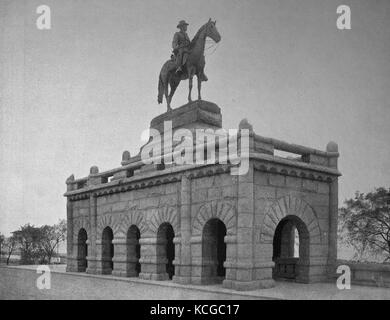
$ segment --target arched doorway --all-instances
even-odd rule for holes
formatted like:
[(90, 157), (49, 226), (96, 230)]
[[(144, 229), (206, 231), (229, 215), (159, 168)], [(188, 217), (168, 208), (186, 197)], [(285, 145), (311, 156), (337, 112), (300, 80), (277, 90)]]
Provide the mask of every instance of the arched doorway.
[(78, 235), (78, 239), (77, 246), (78, 244), (77, 257), (77, 271), (80, 272), (86, 272), (86, 270), (88, 266), (87, 255), (88, 257), (87, 234), (86, 230), (82, 228), (79, 232)]
[(102, 273), (105, 274), (112, 274), (113, 266), (114, 247), (112, 242), (113, 240), (113, 232), (111, 228), (110, 227), (106, 227), (103, 231), (102, 236)]
[(140, 231), (137, 226), (133, 225), (128, 229), (127, 236), (127, 277), (138, 277), (141, 270), (141, 266), (139, 261), (140, 257), (140, 245), (139, 241), (140, 237)]
[(166, 272), (170, 280), (174, 277), (175, 269), (173, 263), (175, 256), (175, 247), (173, 242), (174, 236), (174, 231), (172, 225), (168, 223), (163, 223), (159, 228), (157, 232), (157, 254), (158, 264), (165, 260), (166, 266)]
[(226, 245), (224, 240), (227, 231), (224, 223), (220, 219), (213, 218), (208, 221), (203, 228), (202, 239), (202, 282), (207, 283), (220, 283), (224, 280), (226, 272), (224, 265), (226, 258)]
[(273, 278), (298, 281), (305, 281), (308, 275), (309, 247), (310, 249), (309, 233), (305, 224), (298, 216), (287, 216), (280, 221), (276, 228), (273, 241), (273, 261), (275, 262), (275, 266), (273, 270)]

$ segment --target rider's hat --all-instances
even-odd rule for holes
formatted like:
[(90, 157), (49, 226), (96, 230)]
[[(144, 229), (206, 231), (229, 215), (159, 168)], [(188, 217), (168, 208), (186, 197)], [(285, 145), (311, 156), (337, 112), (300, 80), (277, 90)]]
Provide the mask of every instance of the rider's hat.
[(177, 26), (177, 28), (180, 28), (181, 26), (186, 25), (188, 26), (189, 25), (185, 20), (181, 20)]

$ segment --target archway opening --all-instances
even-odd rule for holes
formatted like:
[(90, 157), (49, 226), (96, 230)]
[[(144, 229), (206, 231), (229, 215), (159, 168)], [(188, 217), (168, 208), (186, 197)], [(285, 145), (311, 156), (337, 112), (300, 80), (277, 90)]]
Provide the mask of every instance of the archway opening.
[(164, 260), (166, 263), (166, 272), (170, 280), (172, 279), (175, 273), (175, 269), (173, 263), (175, 256), (175, 248), (173, 240), (175, 235), (174, 236), (174, 231), (172, 225), (168, 223), (163, 223), (159, 228), (157, 232), (157, 258), (159, 262)]
[(86, 270), (88, 266), (87, 256), (88, 256), (87, 234), (86, 230), (82, 228), (79, 232), (78, 235), (78, 242), (77, 249), (78, 247), (77, 254), (77, 271), (80, 272), (86, 272)]
[(287, 216), (278, 223), (273, 240), (273, 261), (275, 262), (275, 266), (273, 270), (273, 278), (277, 280), (304, 280), (307, 276), (307, 265), (309, 258), (309, 232), (304, 222), (298, 216)]
[(202, 239), (202, 282), (209, 283), (219, 283), (224, 280), (226, 273), (224, 263), (226, 260), (226, 244), (224, 240), (227, 232), (225, 224), (220, 219), (213, 218), (208, 221), (203, 228)]
[(113, 232), (111, 228), (110, 227), (106, 227), (103, 231), (102, 236), (102, 273), (105, 274), (112, 274), (113, 268), (113, 266), (114, 246), (112, 242), (113, 240)]
[(139, 241), (140, 237), (140, 231), (137, 226), (133, 225), (128, 229), (127, 236), (127, 277), (138, 277), (141, 270), (141, 266), (139, 261), (140, 259), (140, 245)]

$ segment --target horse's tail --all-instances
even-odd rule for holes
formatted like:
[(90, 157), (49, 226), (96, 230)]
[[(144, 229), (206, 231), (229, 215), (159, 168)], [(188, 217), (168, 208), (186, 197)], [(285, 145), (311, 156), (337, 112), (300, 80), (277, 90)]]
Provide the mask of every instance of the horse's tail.
[(162, 80), (161, 73), (159, 76), (158, 93), (158, 102), (160, 105), (163, 101), (164, 88), (164, 84)]

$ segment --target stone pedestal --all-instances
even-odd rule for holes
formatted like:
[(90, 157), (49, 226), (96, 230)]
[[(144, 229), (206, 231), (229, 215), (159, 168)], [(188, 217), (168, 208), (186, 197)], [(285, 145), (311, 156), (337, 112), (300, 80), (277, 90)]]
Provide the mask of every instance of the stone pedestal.
[(222, 118), (221, 109), (215, 104), (211, 102), (201, 100), (199, 101), (195, 101), (173, 110), (167, 112), (156, 117), (151, 121), (150, 128), (156, 129), (161, 133), (163, 133), (165, 121), (171, 121), (173, 131), (181, 128), (185, 128), (190, 130), (200, 128), (208, 128), (217, 129), (222, 127)]

